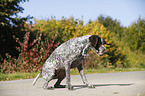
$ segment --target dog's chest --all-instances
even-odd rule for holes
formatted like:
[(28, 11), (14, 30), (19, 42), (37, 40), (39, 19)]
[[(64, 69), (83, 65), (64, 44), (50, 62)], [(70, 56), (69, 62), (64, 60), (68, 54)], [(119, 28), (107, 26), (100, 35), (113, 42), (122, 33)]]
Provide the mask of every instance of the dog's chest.
[(85, 58), (85, 57), (82, 56), (77, 58), (73, 61), (72, 60), (71, 66), (70, 64), (71, 68), (74, 68), (81, 64)]

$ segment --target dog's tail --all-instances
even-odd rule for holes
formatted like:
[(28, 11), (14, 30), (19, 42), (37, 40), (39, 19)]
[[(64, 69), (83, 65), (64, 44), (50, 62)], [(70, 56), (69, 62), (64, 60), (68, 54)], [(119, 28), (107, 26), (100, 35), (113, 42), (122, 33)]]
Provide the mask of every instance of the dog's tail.
[(33, 83), (34, 86), (41, 75), (43, 73), (41, 72), (40, 72), (34, 80)]

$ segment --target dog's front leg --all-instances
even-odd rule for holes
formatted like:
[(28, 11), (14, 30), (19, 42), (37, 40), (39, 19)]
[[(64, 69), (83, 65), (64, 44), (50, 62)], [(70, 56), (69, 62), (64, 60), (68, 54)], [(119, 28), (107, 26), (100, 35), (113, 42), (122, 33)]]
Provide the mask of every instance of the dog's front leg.
[(71, 85), (70, 76), (70, 63), (65, 64), (66, 66), (65, 65), (66, 73), (66, 85), (67, 83), (66, 87), (69, 89), (67, 90), (74, 90), (73, 86)]
[(90, 88), (95, 88), (93, 85), (89, 84), (83, 70), (82, 64), (81, 64), (77, 67), (83, 81), (83, 83), (87, 85), (89, 89)]

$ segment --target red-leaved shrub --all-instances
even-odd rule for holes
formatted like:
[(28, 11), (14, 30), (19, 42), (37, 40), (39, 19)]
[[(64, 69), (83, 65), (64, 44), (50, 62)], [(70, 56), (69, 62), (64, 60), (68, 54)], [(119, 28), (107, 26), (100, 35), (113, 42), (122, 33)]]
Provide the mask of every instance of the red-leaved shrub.
[(20, 41), (19, 38), (14, 37), (17, 43), (18, 42), (20, 46), (21, 47), (16, 47), (17, 49), (20, 53), (18, 58), (17, 59), (13, 58), (8, 54), (7, 53), (7, 57), (1, 65), (0, 68), (1, 73), (6, 73), (23, 72), (34, 72), (39, 71), (41, 70), (43, 65), (45, 61), (56, 47), (61, 43), (57, 42), (56, 44), (55, 39), (57, 35), (57, 31), (55, 35), (55, 36), (52, 41), (49, 42), (47, 38), (46, 37), (43, 41), (42, 39), (42, 35), (39, 31), (37, 34), (36, 39), (35, 39), (31, 42), (28, 40), (32, 37), (30, 37), (30, 32), (26, 32), (26, 34), (25, 34), (23, 42)]

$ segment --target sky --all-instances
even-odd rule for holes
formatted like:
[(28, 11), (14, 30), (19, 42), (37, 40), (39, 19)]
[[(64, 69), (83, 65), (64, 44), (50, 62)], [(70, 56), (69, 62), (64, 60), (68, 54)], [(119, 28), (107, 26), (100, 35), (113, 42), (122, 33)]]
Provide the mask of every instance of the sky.
[(127, 27), (133, 23), (136, 22), (139, 17), (140, 17), (143, 19), (145, 19), (145, 0), (29, 0), (29, 2), (27, 2), (21, 3), (21, 5), (24, 9), (23, 13), (20, 13), (19, 16), (25, 17), (29, 15), (32, 16), (37, 19), (44, 19), (51, 18), (51, 16), (55, 16), (57, 20), (58, 19), (61, 19), (63, 15), (66, 18), (70, 18), (68, 17), (72, 16), (76, 19), (80, 19), (84, 21), (85, 24), (87, 24), (89, 20), (97, 20), (97, 18), (101, 15), (105, 16), (109, 16), (113, 18), (113, 19), (117, 19), (121, 24), (123, 26)]

